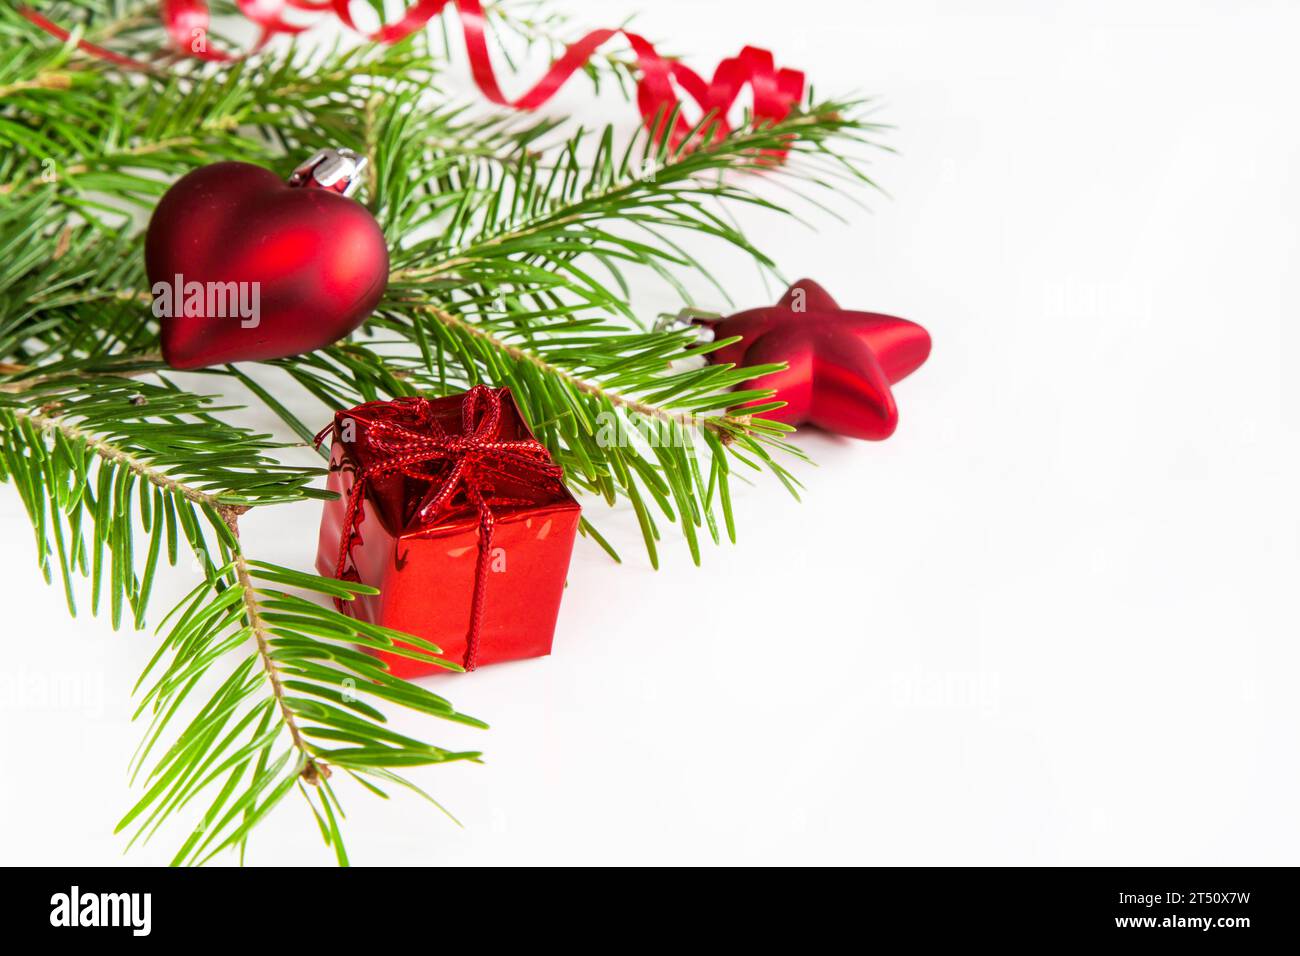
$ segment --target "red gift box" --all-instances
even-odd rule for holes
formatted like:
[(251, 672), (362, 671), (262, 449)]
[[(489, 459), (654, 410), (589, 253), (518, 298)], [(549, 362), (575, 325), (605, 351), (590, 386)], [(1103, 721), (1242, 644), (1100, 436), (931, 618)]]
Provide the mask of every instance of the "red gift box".
[[(508, 390), (476, 386), (464, 394), (439, 399), (407, 398), (367, 403), (339, 413), (321, 436), (333, 435), (328, 488), (341, 496), (325, 504), (317, 562), (319, 573), (378, 587), (380, 595), (363, 595), (339, 606), (355, 618), (420, 636), (442, 648), (442, 656), (467, 667), (549, 654), (580, 512), (545, 448), (535, 440)], [(380, 652), (394, 674), (405, 677), (446, 671), (437, 665)]]

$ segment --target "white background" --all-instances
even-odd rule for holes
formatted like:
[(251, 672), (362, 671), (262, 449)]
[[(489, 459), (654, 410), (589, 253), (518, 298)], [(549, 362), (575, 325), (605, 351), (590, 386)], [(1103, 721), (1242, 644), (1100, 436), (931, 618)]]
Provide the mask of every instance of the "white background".
[[(903, 315), (927, 325), (936, 340), (931, 362), (896, 389), (902, 424), (892, 440), (870, 445), (809, 433), (800, 441), (817, 458), (801, 505), (768, 480), (737, 492), (740, 544), (706, 551), (701, 570), (675, 545), (657, 574), (644, 564), (630, 515), (590, 508), (631, 559), (621, 568), (581, 541), (572, 566), (553, 657), (436, 681), (460, 708), (492, 722), (489, 732), (413, 720), (401, 722), (448, 747), (482, 747), (488, 763), (435, 768), (415, 776), (464, 821), (460, 830), (413, 797), (386, 803), (351, 795), (348, 843), (355, 863), (496, 863), (1295, 864), (1300, 856), (1300, 651), (1297, 644), (1298, 292), (1300, 10), (1288, 2), (720, 2), (643, 1), (639, 29), (705, 70), (746, 42), (775, 49), (782, 63), (806, 68), (822, 93), (876, 93), (898, 154), (874, 167), (887, 192), (844, 226), (821, 216), (817, 233), (756, 217), (751, 232), (792, 277), (812, 275), (848, 306)], [(60, 589), (40, 583), (26, 520), (9, 489), (0, 500), (7, 605), (0, 783), (0, 861), (72, 864), (166, 861), (175, 839), (123, 854), (111, 828), (131, 799), (124, 770), (142, 728), (130, 724), (128, 694), (154, 639), (66, 617)], [(317, 504), (247, 518), (249, 550), (269, 560), (307, 568), (316, 545)], [(251, 844), (254, 863), (328, 863), (310, 815), (291, 798)], [(770, 302), (750, 268), (728, 259), (720, 268), (741, 307)], [(638, 4), (562, 2), (581, 26), (610, 25)], [(592, 108), (590, 86), (579, 81), (561, 97), (565, 110), (629, 118), (616, 98)], [(664, 289), (650, 285), (639, 303), (648, 316), (675, 304)], [(159, 610), (188, 583), (177, 573), (156, 598)]]

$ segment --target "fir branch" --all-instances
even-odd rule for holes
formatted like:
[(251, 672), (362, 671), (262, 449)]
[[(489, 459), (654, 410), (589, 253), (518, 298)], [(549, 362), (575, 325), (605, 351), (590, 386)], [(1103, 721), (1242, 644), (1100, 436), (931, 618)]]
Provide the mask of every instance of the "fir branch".
[[(175, 621), (142, 678), (156, 678), (144, 693), (139, 712), (152, 717), (134, 766), (140, 773), (165, 735), (173, 741), (145, 775), (146, 792), (119, 822), (118, 831), (134, 830), (130, 843), (151, 838), (170, 819), (193, 803), (210, 800), (172, 864), (203, 863), (225, 850), (243, 847), (249, 833), (296, 785), (321, 824), (322, 836), (342, 864), (348, 862), (335, 810), (342, 810), (329, 780), (339, 768), (384, 797), (380, 784), (394, 783), (418, 790), (395, 769), (479, 758), (479, 753), (448, 751), (389, 730), (376, 704), (404, 706), (432, 716), (481, 728), (482, 722), (459, 713), (440, 696), (391, 676), (383, 663), (354, 647), (377, 649), (457, 668), (436, 658), (438, 648), (418, 638), (363, 623), (283, 590), (286, 585), (344, 601), (373, 590), (246, 559), (232, 536), (222, 544), (229, 561), (172, 611)], [(238, 660), (225, 680), (180, 730), (170, 731), (179, 709), (193, 696), (199, 679), (251, 638), (256, 642), (255, 654)]]
[[(76, 445), (81, 445), (110, 464), (122, 467), (168, 493), (181, 496), (196, 504), (214, 509), (222, 506), (218, 496), (205, 493), (150, 466), (128, 452), (104, 439), (95, 437), (76, 425), (70, 424), (66, 417), (39, 412), (16, 409), (11, 412), (15, 429), (25, 424), (43, 432), (57, 431), (63, 440)], [(56, 399), (49, 407), (58, 408)]]
[[(56, 560), (70, 612), (75, 614), (74, 573), (92, 577), (92, 610), (97, 613), (103, 586), (107, 582), (113, 627), (119, 626), (124, 608), (130, 607), (137, 627), (142, 626), (150, 591), (164, 548), (170, 564), (176, 565), (182, 535), (206, 566), (208, 547), (200, 532), (201, 525), (227, 509), (321, 497), (326, 493), (310, 487), (322, 471), (284, 466), (267, 454), (280, 447), (263, 436), (224, 424), (213, 415), (222, 410), (205, 397), (191, 395), (164, 384), (140, 383), (114, 376), (36, 376), (22, 392), (0, 392), (0, 478), (15, 484), (33, 522), (39, 563), (48, 581)], [(136, 570), (135, 527), (150, 535), (143, 566)]]
[[(287, 469), (261, 453), (274, 448), (261, 437), (221, 424), (210, 402), (161, 385), (119, 379), (71, 377), (34, 381), (22, 392), (0, 394), (0, 477), (16, 485), (32, 516), (44, 571), (57, 560), (71, 612), (75, 613), (73, 573), (92, 575), (92, 609), (97, 610), (102, 581), (108, 579), (115, 627), (125, 606), (131, 608), (139, 628), (163, 550), (174, 566), (182, 534), (201, 563), (205, 580), (187, 600), (144, 677), (156, 675), (140, 706), (153, 717), (135, 764), (139, 771), (205, 676), (251, 639), (255, 653), (236, 665), (215, 695), (201, 706), (146, 777), (149, 788), (118, 828), (136, 827), (132, 840), (147, 839), (189, 805), (207, 794), (212, 801), (172, 862), (203, 863), (227, 848), (242, 847), (248, 833), (300, 779), (317, 793), (302, 792), (323, 826), (323, 837), (345, 863), (336, 796), (328, 782), (331, 765), (367, 781), (367, 789), (380, 793), (379, 783), (414, 786), (394, 771), (402, 767), (478, 758), (477, 752), (452, 752), (390, 731), (370, 700), (476, 726), (483, 723), (460, 714), (442, 698), (391, 676), (383, 663), (351, 648), (359, 645), (458, 668), (437, 658), (437, 647), (416, 637), (359, 622), (284, 590), (287, 586), (342, 600), (374, 591), (246, 559), (238, 540), (238, 518), (252, 507), (323, 494), (307, 486), (321, 471)], [(150, 536), (147, 556), (137, 574), (135, 528)]]
[[(241, 591), (246, 622), (255, 642), (262, 666), (270, 685), (270, 691), (285, 727), (289, 733), (293, 748), (302, 755), (303, 769), (300, 774), (311, 783), (316, 783), (322, 775), (327, 778), (329, 774), (328, 767), (313, 760), (292, 711), (288, 706), (280, 672), (273, 658), (267, 627), (262, 618), (248, 564), (241, 550), (234, 554), (231, 564)], [(221, 514), (233, 537), (238, 538), (238, 512), (230, 509)]]
[[(637, 319), (627, 300), (626, 268), (649, 268), (685, 294), (678, 272), (708, 276), (703, 263), (668, 236), (677, 231), (723, 241), (770, 269), (774, 263), (723, 215), (727, 206), (750, 205), (778, 213), (791, 212), (759, 191), (781, 176), (820, 188), (837, 188), (837, 181), (802, 162), (822, 156), (836, 137), (871, 147), (876, 127), (854, 118), (851, 103), (814, 106), (777, 124), (747, 125), (719, 138), (713, 120), (706, 117), (680, 147), (670, 148), (646, 131), (618, 150), (611, 131), (573, 136), (554, 156), (520, 155), (514, 164), (482, 164), (469, 157), (431, 156), (439, 188), (423, 192), (386, 178), (374, 205), (393, 236), (408, 236), (430, 220), (444, 225), (430, 237), (405, 243), (394, 255), (394, 272), (384, 307), (368, 328), (396, 333), (419, 350), (425, 365), (418, 373), (404, 364), (409, 381), (510, 384), (571, 481), (612, 501), (621, 496), (632, 501), (652, 563), (657, 562), (655, 510), (680, 526), (694, 560), (700, 561), (696, 527), (719, 539), (716, 506), (732, 539), (735, 535), (729, 501), (727, 457), (749, 468), (766, 468), (793, 492), (798, 485), (774, 454), (800, 454), (781, 438), (790, 429), (758, 416), (776, 407), (768, 392), (735, 392), (735, 387), (776, 367), (737, 370), (725, 365), (683, 370), (679, 362), (714, 351), (725, 343), (697, 346), (690, 334), (632, 331)], [(421, 148), (421, 133), (406, 116), (387, 121), (397, 129), (381, 139), (397, 154)], [(860, 164), (847, 160), (845, 168), (862, 185), (871, 184)], [(384, 361), (401, 361), (376, 345)], [(592, 264), (603, 267), (610, 279), (599, 278)]]
[[(630, 270), (651, 270), (690, 305), (696, 284), (713, 280), (691, 237), (739, 252), (770, 272), (777, 266), (736, 223), (733, 210), (748, 207), (796, 217), (816, 191), (871, 186), (862, 161), (881, 131), (852, 103), (807, 104), (778, 125), (744, 124), (717, 138), (709, 116), (677, 150), (640, 131), (627, 143), (611, 128), (552, 142), (562, 122), (502, 111), (483, 114), (449, 102), (433, 87), (442, 61), (422, 35), (400, 44), (313, 53), (288, 44), (237, 64), (207, 65), (157, 55), (166, 43), (151, 10), (132, 0), (50, 4), (49, 15), (159, 69), (129, 75), (50, 38), (6, 7), (0, 10), (0, 478), (13, 483), (31, 518), (39, 563), (48, 580), (58, 568), (73, 614), (76, 576), (89, 577), (94, 612), (106, 585), (114, 627), (128, 608), (141, 628), (161, 558), (176, 565), (182, 541), (199, 558), (199, 585), (162, 623), (159, 651), (141, 678), (140, 713), (151, 721), (134, 764), (147, 789), (118, 827), (145, 841), (186, 812), (200, 817), (174, 861), (197, 864), (237, 847), (293, 788), (306, 798), (327, 844), (345, 864), (336, 770), (382, 797), (390, 784), (415, 788), (398, 769), (478, 757), (432, 746), (390, 730), (384, 712), (395, 705), (479, 727), (440, 697), (396, 679), (362, 647), (436, 660), (436, 647), (321, 606), (372, 590), (256, 561), (243, 553), (238, 520), (249, 509), (316, 497), (320, 470), (284, 465), (287, 446), (233, 424), (241, 411), (179, 387), (163, 376), (142, 265), (140, 217), (172, 180), (197, 166), (226, 158), (257, 162), (284, 173), (322, 145), (363, 149), (372, 160), (365, 197), (390, 238), (394, 271), (382, 308), (351, 341), (254, 367), (204, 370), (242, 384), (304, 442), (318, 423), (300, 421), (260, 374), (282, 375), (333, 411), (359, 402), (418, 392), (445, 394), (480, 381), (509, 386), (574, 487), (632, 506), (654, 563), (663, 519), (677, 523), (696, 562), (702, 537), (736, 539), (729, 482), (760, 469), (797, 488), (781, 461), (800, 452), (784, 440), (789, 428), (760, 417), (775, 404), (737, 385), (772, 368), (689, 367), (723, 343), (699, 344), (688, 330), (648, 331), (628, 290)], [(559, 26), (544, 13), (492, 4), (492, 24), (550, 46)], [(627, 64), (614, 54), (588, 72), (626, 82)], [(617, 555), (586, 519), (581, 530)]]
[[(688, 331), (674, 334), (619, 332), (590, 323), (576, 328), (560, 319), (548, 336), (543, 322), (534, 322), (524, 333), (506, 321), (468, 323), (442, 310), (435, 324), (425, 326), (432, 351), (466, 373), (465, 385), (484, 380), (511, 386), (536, 433), (564, 468), (567, 481), (613, 502), (622, 495), (633, 505), (651, 563), (657, 565), (659, 533), (655, 513), (679, 525), (694, 561), (702, 560), (696, 528), (705, 528), (716, 545), (721, 539), (715, 509), (720, 510), (728, 538), (736, 540), (730, 501), (731, 459), (750, 469), (767, 468), (794, 492), (798, 483), (772, 455), (777, 451), (801, 457), (800, 452), (780, 439), (791, 427), (751, 415), (775, 406), (762, 404), (741, 414), (702, 415), (710, 409), (761, 400), (769, 393), (733, 390), (742, 380), (776, 367), (734, 369), (730, 366), (709, 366), (668, 377), (663, 373), (668, 359), (706, 352), (725, 343), (687, 347)], [(571, 372), (598, 369), (623, 392)], [(655, 403), (633, 399), (628, 395), (654, 388)], [(597, 534), (597, 540), (617, 558), (616, 552)]]
[[(512, 361), (528, 363), (543, 375), (557, 378), (577, 391), (632, 413), (686, 428), (706, 428), (722, 434), (730, 434), (729, 426), (744, 428), (751, 425), (751, 415), (700, 416), (675, 412), (667, 408), (640, 401), (603, 388), (599, 383), (579, 378), (560, 366), (550, 363), (538, 353), (516, 346), (496, 336), (481, 324), (471, 323), (443, 309), (430, 305), (418, 306), (421, 312), (431, 315), (457, 333), (469, 336), (483, 343)], [(752, 369), (746, 369), (746, 376), (754, 376), (764, 371)]]

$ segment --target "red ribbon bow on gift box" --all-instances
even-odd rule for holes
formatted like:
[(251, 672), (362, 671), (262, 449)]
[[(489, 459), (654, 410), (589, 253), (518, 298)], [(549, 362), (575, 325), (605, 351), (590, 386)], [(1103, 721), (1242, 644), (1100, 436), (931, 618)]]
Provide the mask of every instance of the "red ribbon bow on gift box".
[[(496, 494), (491, 479), (496, 475), (541, 491), (561, 481), (562, 469), (552, 463), (546, 447), (534, 439), (500, 440), (502, 409), (500, 391), (478, 384), (464, 394), (462, 405), (462, 434), (452, 435), (433, 417), (427, 398), (397, 398), (392, 403), (413, 414), (414, 424), (409, 426), (390, 420), (370, 424), (367, 435), (377, 457), (356, 474), (347, 498), (335, 577), (343, 580), (361, 517), (361, 507), (368, 482), (395, 473), (431, 483), (431, 494), (422, 510), (431, 515), (440, 513), (460, 490), (478, 514), (480, 532), (464, 667), (467, 671), (475, 669), (495, 517), (491, 505), (527, 504), (528, 500)], [(317, 445), (334, 429), (333, 423), (316, 436)]]

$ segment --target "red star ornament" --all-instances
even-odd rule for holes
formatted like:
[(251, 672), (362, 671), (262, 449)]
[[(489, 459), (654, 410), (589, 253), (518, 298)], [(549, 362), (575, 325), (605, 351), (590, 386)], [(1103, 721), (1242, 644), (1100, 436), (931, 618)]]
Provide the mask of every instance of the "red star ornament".
[(872, 440), (887, 439), (896, 428), (899, 413), (890, 387), (920, 367), (930, 354), (931, 340), (927, 330), (912, 322), (888, 315), (842, 309), (820, 285), (805, 278), (794, 283), (775, 306), (752, 309), (719, 319), (696, 319), (713, 330), (716, 340), (740, 336), (741, 340), (709, 354), (709, 361), (741, 366), (785, 362), (786, 370), (759, 376), (738, 387), (744, 389), (775, 389), (775, 399), (788, 403), (783, 408), (763, 413), (764, 417), (796, 425), (808, 424), (854, 438)]

